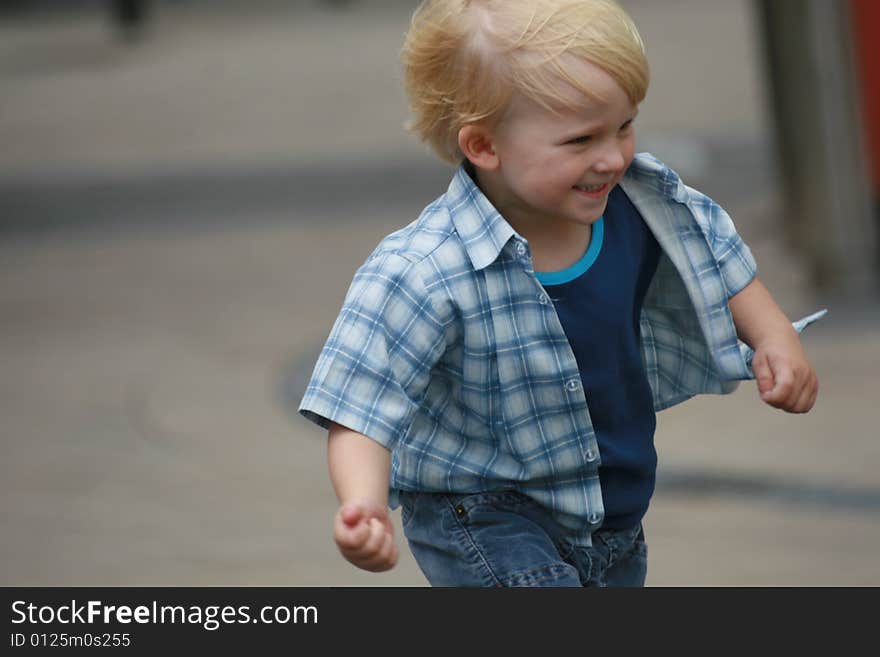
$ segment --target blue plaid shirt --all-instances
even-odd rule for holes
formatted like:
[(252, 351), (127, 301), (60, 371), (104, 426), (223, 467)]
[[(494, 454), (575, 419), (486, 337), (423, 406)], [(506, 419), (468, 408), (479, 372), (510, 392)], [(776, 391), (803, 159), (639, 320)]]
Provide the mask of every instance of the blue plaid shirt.
[[(601, 525), (604, 513), (598, 473), (600, 458), (577, 363), (552, 304), (534, 274), (528, 243), (506, 222), (461, 166), (445, 194), (427, 207), (415, 222), (385, 238), (355, 275), (339, 315), (318, 360), (299, 409), (305, 417), (326, 428), (329, 419), (374, 439), (392, 452), (390, 503), (395, 508), (398, 490), (466, 493), (504, 489), (518, 490), (548, 508), (578, 543), (589, 544), (591, 533)], [(645, 300), (640, 321), (643, 358), (657, 411), (701, 393), (730, 393), (742, 379), (752, 378), (750, 349), (738, 340), (727, 300), (745, 287), (756, 275), (755, 261), (727, 214), (709, 198), (684, 185), (675, 173), (649, 154), (638, 154), (620, 184), (658, 240), (663, 254)], [(818, 316), (795, 323), (799, 330)]]

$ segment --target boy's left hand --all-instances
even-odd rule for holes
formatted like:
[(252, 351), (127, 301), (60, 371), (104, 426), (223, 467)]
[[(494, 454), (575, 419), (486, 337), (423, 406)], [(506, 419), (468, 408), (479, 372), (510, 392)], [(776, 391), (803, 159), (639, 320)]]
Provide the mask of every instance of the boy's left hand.
[(807, 359), (796, 333), (792, 330), (791, 334), (773, 336), (755, 347), (752, 365), (761, 399), (767, 404), (791, 413), (805, 413), (813, 407), (818, 393), (818, 379)]

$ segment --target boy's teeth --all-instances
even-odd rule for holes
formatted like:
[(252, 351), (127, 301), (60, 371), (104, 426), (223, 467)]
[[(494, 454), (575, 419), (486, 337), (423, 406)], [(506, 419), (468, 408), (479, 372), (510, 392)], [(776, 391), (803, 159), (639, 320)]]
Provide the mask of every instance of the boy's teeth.
[(601, 184), (599, 185), (584, 186), (580, 185), (576, 186), (577, 189), (589, 192), (593, 192), (598, 191), (605, 185)]

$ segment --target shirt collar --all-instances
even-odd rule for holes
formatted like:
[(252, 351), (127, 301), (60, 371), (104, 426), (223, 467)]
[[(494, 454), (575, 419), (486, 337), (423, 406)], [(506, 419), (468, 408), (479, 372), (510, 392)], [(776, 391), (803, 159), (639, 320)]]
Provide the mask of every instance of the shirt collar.
[[(445, 195), (445, 201), (453, 223), (476, 270), (481, 270), (496, 260), (507, 243), (513, 236), (525, 243), (525, 241), (502, 216), (478, 187), (467, 170), (466, 165), (462, 164), (457, 169)], [(686, 194), (683, 184), (677, 174), (649, 153), (638, 153), (634, 158), (621, 183), (630, 196), (631, 187), (626, 184), (630, 179), (642, 182), (669, 199), (684, 201)]]
[(684, 202), (687, 196), (685, 188), (678, 175), (650, 153), (637, 153), (634, 158), (621, 183), (623, 188), (629, 195), (630, 189), (626, 183), (630, 180), (635, 180), (640, 182), (669, 199)]
[(501, 215), (479, 188), (462, 164), (456, 171), (445, 196), (446, 204), (453, 223), (464, 245), (466, 251), (475, 269), (480, 270), (486, 267), (496, 260), (507, 243), (517, 233)]

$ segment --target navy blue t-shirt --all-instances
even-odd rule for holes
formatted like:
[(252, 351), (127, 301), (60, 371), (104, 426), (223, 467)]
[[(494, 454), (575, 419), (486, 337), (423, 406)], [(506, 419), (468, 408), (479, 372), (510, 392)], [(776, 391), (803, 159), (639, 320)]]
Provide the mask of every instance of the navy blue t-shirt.
[(611, 190), (604, 216), (594, 224), (589, 248), (579, 262), (561, 272), (537, 273), (537, 277), (551, 298), (577, 361), (591, 418), (599, 446), (601, 461), (599, 474), (605, 512), (603, 527), (623, 529), (635, 526), (645, 514), (654, 489), (657, 458), (653, 439), (656, 423), (652, 397), (641, 354), (639, 319), (643, 300), (658, 263), (660, 248), (638, 211), (618, 185)]

